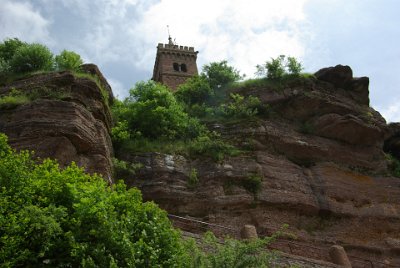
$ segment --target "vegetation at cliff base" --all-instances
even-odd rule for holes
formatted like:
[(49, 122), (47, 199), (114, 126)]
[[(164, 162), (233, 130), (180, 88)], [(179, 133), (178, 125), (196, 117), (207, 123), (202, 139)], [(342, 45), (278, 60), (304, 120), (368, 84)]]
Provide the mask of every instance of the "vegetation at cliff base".
[(17, 153), (8, 146), (6, 136), (0, 133), (0, 261), (3, 267), (151, 267), (180, 267), (184, 254), (179, 235), (172, 227), (165, 212), (160, 209), (152, 202), (142, 202), (141, 193), (136, 189), (127, 189), (122, 181), (110, 187), (101, 176), (87, 174), (74, 164), (62, 170), (53, 160), (45, 160), (38, 165), (31, 157), (31, 153), (24, 151)]
[[(250, 241), (240, 241), (228, 239), (222, 245), (211, 233), (200, 248), (192, 239), (182, 239), (181, 235), (172, 226), (165, 212), (152, 202), (143, 202), (139, 190), (132, 188), (128, 190), (122, 181), (110, 186), (101, 176), (88, 174), (74, 164), (61, 170), (55, 161), (47, 159), (39, 163), (37, 159), (32, 158), (32, 153), (25, 151), (17, 152), (10, 148), (5, 135), (0, 133), (0, 267), (181, 267), (196, 268), (221, 267), (224, 263), (232, 267), (242, 267), (243, 263), (251, 267), (265, 267), (270, 263), (272, 255), (264, 249), (272, 238), (267, 238)], [(193, 181), (197, 175), (193, 169)]]

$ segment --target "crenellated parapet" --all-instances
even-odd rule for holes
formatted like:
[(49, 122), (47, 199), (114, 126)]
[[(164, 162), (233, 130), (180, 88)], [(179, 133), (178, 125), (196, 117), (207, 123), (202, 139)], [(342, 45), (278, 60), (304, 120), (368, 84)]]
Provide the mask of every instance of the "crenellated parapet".
[(198, 51), (194, 51), (194, 47), (175, 45), (171, 40), (168, 44), (159, 43), (157, 46), (157, 51), (152, 80), (159, 82), (169, 87), (174, 90), (181, 84), (185, 82), (189, 78), (198, 74), (197, 63), (196, 63)]

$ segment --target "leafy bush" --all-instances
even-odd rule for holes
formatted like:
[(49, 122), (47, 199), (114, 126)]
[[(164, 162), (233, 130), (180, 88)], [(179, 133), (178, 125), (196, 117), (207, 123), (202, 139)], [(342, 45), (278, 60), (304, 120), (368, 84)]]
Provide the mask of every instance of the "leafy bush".
[(114, 170), (114, 174), (118, 176), (119, 175), (124, 176), (135, 175), (137, 171), (141, 169), (143, 166), (143, 164), (141, 163), (129, 163), (127, 162), (116, 158), (112, 158), (112, 161)]
[(80, 67), (83, 63), (82, 59), (81, 59), (80, 55), (72, 51), (63, 50), (60, 54), (55, 57), (55, 62), (57, 71), (58, 70), (68, 70), (79, 71)]
[(179, 138), (190, 139), (198, 136), (204, 129), (196, 119), (190, 117), (185, 113), (181, 104), (177, 102), (173, 94), (168, 88), (163, 85), (154, 83), (153, 81), (147, 82), (138, 82), (134, 88), (130, 90), (130, 96), (121, 103), (117, 104), (113, 109), (118, 121), (124, 120), (128, 123), (128, 127), (131, 134), (140, 132), (143, 137), (154, 139), (160, 138), (173, 140)]
[(194, 76), (186, 81), (185, 83), (180, 85), (175, 93), (176, 98), (180, 101), (185, 103), (186, 105), (190, 106), (194, 104), (204, 104), (213, 94), (213, 90), (211, 89), (210, 85), (204, 76)]
[(301, 71), (303, 70), (301, 63), (297, 61), (294, 57), (287, 57), (287, 59), (285, 55), (281, 55), (275, 59), (271, 57), (271, 61), (267, 61), (264, 65), (257, 65), (256, 68), (257, 68), (256, 75), (261, 76), (265, 76), (269, 79), (276, 80), (280, 80), (289, 75), (294, 76), (299, 76)]
[(116, 122), (115, 126), (111, 129), (111, 136), (112, 140), (115, 145), (118, 145), (131, 138), (128, 127), (128, 122), (124, 120), (122, 121)]
[(233, 156), (237, 155), (241, 152), (233, 146), (228, 144), (220, 139), (219, 135), (213, 131), (207, 135), (203, 135), (198, 137), (188, 144), (189, 154), (192, 156), (205, 156), (210, 157), (216, 161), (222, 161), (225, 156)]
[(211, 232), (206, 232), (202, 239), (200, 250), (193, 240), (186, 241), (186, 248), (191, 257), (189, 260), (188, 267), (214, 268), (227, 267), (231, 268), (250, 267), (270, 267), (276, 258), (275, 254), (266, 250), (266, 246), (275, 240), (280, 234), (279, 232), (271, 237), (260, 239), (241, 241), (229, 238), (225, 238), (223, 242), (217, 239)]
[(7, 95), (1, 96), (0, 99), (0, 109), (12, 109), (20, 105), (26, 104), (26, 103), (30, 102), (30, 100), (28, 96), (20, 91), (15, 89), (12, 89), (10, 93)]
[(45, 160), (40, 165), (31, 159), (31, 154), (25, 151), (17, 153), (8, 146), (6, 135), (0, 134), (0, 262), (3, 267), (177, 267), (185, 266), (182, 262), (183, 250), (178, 233), (172, 228), (165, 212), (161, 210), (152, 202), (143, 203), (140, 192), (136, 189), (129, 189), (121, 182), (110, 187), (100, 176), (86, 174), (74, 164), (61, 171), (55, 161)]
[(192, 168), (190, 171), (188, 183), (189, 185), (189, 187), (193, 187), (198, 184), (198, 180), (197, 171), (195, 168)]
[(256, 174), (251, 174), (243, 180), (242, 185), (246, 190), (254, 194), (256, 194), (261, 190), (262, 178), (260, 175)]
[(303, 69), (302, 64), (295, 59), (297, 58), (292, 57), (288, 57), (286, 66), (288, 70), (288, 73), (293, 75), (298, 76), (301, 72)]
[(230, 94), (230, 96), (232, 100), (233, 101), (227, 104), (222, 104), (220, 108), (224, 116), (232, 118), (246, 118), (255, 116), (258, 112), (258, 107), (262, 105), (261, 104), (260, 100), (256, 97), (252, 96), (245, 97), (238, 94)]
[(25, 45), (27, 45), (27, 43), (23, 42), (16, 38), (12, 38), (14, 39), (7, 39), (2, 43), (0, 43), (0, 59), (2, 59), (7, 62), (9, 62), (12, 58), (17, 50), (19, 48)]
[(204, 65), (202, 71), (202, 75), (206, 77), (212, 89), (216, 89), (224, 86), (230, 83), (240, 80), (242, 77), (237, 69), (231, 66), (229, 66), (226, 60), (218, 62), (213, 62), (207, 65)]
[(390, 154), (386, 154), (386, 158), (388, 162), (388, 166), (390, 171), (393, 176), (398, 177), (400, 178), (400, 160), (395, 157), (394, 156)]
[(35, 43), (30, 44), (26, 44), (21, 46), (17, 48), (13, 56), (10, 61), (10, 65), (13, 72), (19, 73), (37, 71), (47, 71), (52, 70), (54, 66), (54, 62), (53, 55), (47, 47), (43, 45)]

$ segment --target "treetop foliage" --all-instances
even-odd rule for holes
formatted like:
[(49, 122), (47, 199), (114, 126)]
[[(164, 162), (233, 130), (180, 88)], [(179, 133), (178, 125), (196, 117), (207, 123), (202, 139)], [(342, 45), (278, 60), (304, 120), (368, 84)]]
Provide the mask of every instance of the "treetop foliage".
[(203, 128), (196, 119), (190, 117), (184, 111), (182, 106), (175, 98), (172, 92), (165, 86), (151, 81), (146, 82), (139, 82), (130, 91), (130, 96), (122, 102), (117, 103), (113, 107), (113, 114), (117, 121), (121, 122), (125, 121), (126, 127), (123, 131), (129, 131), (131, 135), (138, 135), (152, 139), (159, 138), (169, 139), (186, 138), (193, 138), (199, 135)]
[(214, 89), (222, 87), (232, 82), (238, 81), (243, 78), (243, 77), (238, 70), (227, 64), (229, 63), (225, 60), (218, 62), (213, 62), (209, 64), (203, 66), (202, 73), (201, 75), (205, 77), (208, 80), (210, 87)]
[(288, 75), (297, 76), (300, 74), (303, 68), (300, 62), (298, 62), (296, 58), (292, 57), (287, 57), (287, 59), (285, 55), (281, 55), (276, 58), (271, 58), (271, 61), (266, 61), (265, 65), (257, 65), (256, 68), (257, 68), (256, 75), (261, 76), (265, 76), (270, 79), (275, 80), (279, 80), (283, 78)]
[(53, 53), (44, 45), (36, 43), (27, 43), (15, 38), (12, 39), (7, 39), (0, 43), (0, 78), (3, 78), (9, 75), (22, 74), (38, 71), (59, 71), (66, 70), (79, 71), (79, 67), (83, 63), (80, 56), (74, 52), (70, 51), (64, 50), (58, 55), (54, 57)]

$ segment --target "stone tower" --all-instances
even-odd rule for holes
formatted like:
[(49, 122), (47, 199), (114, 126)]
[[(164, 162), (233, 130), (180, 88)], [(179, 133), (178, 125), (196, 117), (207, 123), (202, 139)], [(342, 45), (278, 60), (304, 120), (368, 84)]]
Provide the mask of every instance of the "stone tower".
[(180, 46), (174, 44), (171, 37), (168, 38), (169, 41), (168, 44), (159, 43), (157, 47), (157, 53), (154, 67), (152, 80), (159, 82), (167, 86), (172, 90), (175, 91), (178, 86), (183, 83), (189, 78), (193, 76), (198, 74), (197, 64), (196, 63), (197, 55), (198, 51), (194, 51), (194, 47)]

